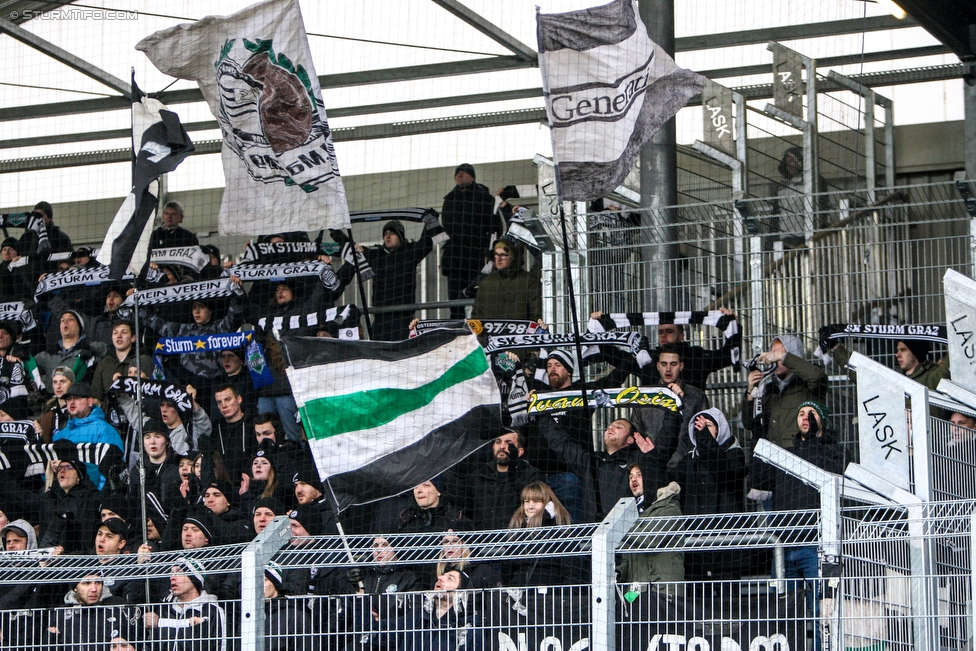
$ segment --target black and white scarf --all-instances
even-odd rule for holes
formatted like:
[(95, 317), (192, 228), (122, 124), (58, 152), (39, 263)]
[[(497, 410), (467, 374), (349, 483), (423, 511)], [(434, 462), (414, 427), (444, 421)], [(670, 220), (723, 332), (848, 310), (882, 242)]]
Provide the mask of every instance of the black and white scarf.
[(348, 239), (342, 242), (340, 250), (340, 257), (348, 264), (355, 264), (357, 268), (359, 276), (363, 282), (373, 279), (375, 277), (375, 273), (368, 263), (364, 254), (356, 250), (353, 245)]
[(174, 265), (186, 267), (198, 272), (209, 264), (209, 256), (204, 252), (200, 246), (185, 246), (181, 247), (175, 247), (155, 249), (151, 252), (150, 261), (151, 262), (161, 266)]
[(817, 358), (829, 361), (829, 354), (830, 342), (848, 338), (899, 340), (917, 340), (948, 344), (946, 326), (932, 325), (908, 324), (887, 325), (883, 324), (828, 324), (820, 328), (818, 346), (814, 354)]
[(239, 276), (243, 282), (251, 282), (266, 281), (279, 282), (298, 277), (318, 277), (324, 286), (331, 291), (339, 288), (339, 282), (331, 264), (315, 260), (303, 262), (281, 263), (244, 263), (236, 265), (226, 270), (222, 275), (229, 276)]
[[(512, 335), (489, 336), (485, 351), (490, 354), (503, 351), (529, 348), (573, 346), (576, 340), (573, 334), (551, 334)], [(580, 334), (579, 338), (580, 344), (593, 350), (588, 354), (584, 349), (584, 361), (589, 356), (596, 353), (595, 346), (612, 345), (628, 349), (636, 357), (641, 351), (642, 334), (635, 332), (589, 332)]]
[(132, 307), (135, 303), (135, 296), (138, 295), (138, 305), (144, 306), (185, 301), (204, 301), (209, 299), (243, 295), (243, 289), (228, 278), (214, 279), (147, 289), (139, 290), (126, 298), (123, 305)]
[(364, 223), (394, 220), (417, 222), (423, 222), (425, 230), (429, 232), (435, 245), (445, 242), (450, 239), (439, 222), (439, 214), (434, 208), (417, 208), (388, 209), (365, 211), (356, 211), (350, 212), (350, 220), (354, 223)]
[(268, 263), (297, 262), (317, 258), (319, 251), (319, 245), (314, 242), (251, 242), (246, 246), (240, 262), (255, 262)]
[(34, 329), (37, 324), (32, 310), (26, 308), (22, 301), (0, 303), (0, 321), (15, 321), (21, 324), (22, 331), (27, 332)]
[(103, 266), (94, 268), (77, 268), (49, 274), (39, 281), (35, 290), (35, 296), (39, 296), (45, 293), (67, 287), (90, 285), (98, 285), (109, 280), (110, 267)]
[(434, 320), (418, 321), (410, 331), (409, 337), (413, 338), (437, 329), (443, 329), (470, 328), (474, 334), (479, 335), (483, 332), (489, 335), (515, 335), (545, 333), (535, 321), (523, 320), (487, 320), (473, 319), (467, 320), (460, 319), (456, 320)]
[[(607, 331), (616, 328), (623, 328), (641, 326), (656, 326), (664, 324), (687, 325), (704, 325), (716, 327), (721, 331), (727, 341), (740, 335), (739, 323), (731, 316), (723, 314), (720, 310), (707, 311), (650, 312), (634, 313), (605, 313), (600, 319), (590, 318), (588, 322), (588, 331), (594, 333)], [(741, 354), (740, 347), (737, 346), (731, 350), (731, 358), (736, 367), (739, 363)], [(648, 356), (643, 360), (638, 358), (638, 362), (642, 368), (652, 359)]]
[(100, 470), (122, 464), (122, 451), (114, 445), (105, 443), (85, 443), (71, 444), (61, 441), (54, 443), (25, 444), (24, 449), (31, 464), (39, 463), (44, 464), (57, 460), (77, 460), (81, 462), (98, 466)]

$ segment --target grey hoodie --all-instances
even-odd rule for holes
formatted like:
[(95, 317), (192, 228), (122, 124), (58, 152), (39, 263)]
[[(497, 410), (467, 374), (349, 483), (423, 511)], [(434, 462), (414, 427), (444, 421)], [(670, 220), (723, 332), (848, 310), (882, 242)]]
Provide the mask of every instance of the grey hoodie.
[(8, 530), (15, 529), (22, 534), (26, 534), (27, 538), (27, 550), (38, 550), (36, 533), (32, 525), (27, 521), (23, 519), (17, 519), (10, 523), (0, 531), (0, 538), (2, 538)]
[[(712, 408), (696, 413), (692, 418), (688, 428), (689, 438), (693, 447), (697, 449), (697, 444), (694, 423), (699, 415), (705, 416), (713, 420), (718, 425), (718, 431), (716, 441), (719, 446), (723, 446), (732, 436), (729, 424), (723, 413), (718, 408)], [(735, 442), (732, 444), (737, 447), (739, 443)]]

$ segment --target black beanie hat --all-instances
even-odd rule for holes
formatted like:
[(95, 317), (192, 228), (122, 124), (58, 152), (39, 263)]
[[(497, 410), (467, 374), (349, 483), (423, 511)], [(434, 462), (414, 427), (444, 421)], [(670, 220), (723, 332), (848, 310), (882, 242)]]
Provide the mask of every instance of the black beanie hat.
[(322, 516), (319, 506), (315, 504), (307, 504), (298, 506), (289, 513), (290, 519), (295, 520), (302, 524), (308, 533), (312, 536), (321, 535), (323, 529)]
[(217, 479), (213, 481), (204, 488), (204, 494), (208, 488), (215, 488), (226, 498), (229, 504), (234, 505), (239, 501), (239, 494), (233, 487), (230, 481)]
[(203, 508), (195, 511), (184, 519), (184, 524), (190, 523), (197, 527), (203, 534), (211, 545), (216, 545), (217, 530), (217, 526), (215, 518), (212, 512), (209, 509)]
[(283, 504), (279, 499), (272, 497), (267, 497), (265, 498), (261, 498), (254, 502), (251, 512), (252, 517), (257, 509), (262, 507), (270, 509), (276, 516), (283, 515), (287, 512)]
[(109, 510), (128, 523), (131, 518), (129, 501), (126, 498), (113, 495), (103, 499), (99, 507), (99, 513), (103, 510)]
[(389, 231), (394, 232), (398, 237), (401, 243), (406, 243), (405, 229), (401, 221), (395, 220), (390, 220), (383, 227), (383, 234)]
[(304, 467), (295, 474), (293, 478), (293, 483), (303, 482), (312, 486), (324, 494), (325, 491), (317, 470), (315, 467), (307, 466)]
[(462, 163), (455, 168), (454, 174), (457, 175), (458, 172), (465, 172), (471, 176), (474, 180), (476, 178), (475, 171), (472, 165), (466, 163)]
[(920, 340), (913, 340), (905, 339), (900, 340), (913, 354), (920, 364), (925, 361), (929, 352), (931, 351), (932, 346), (931, 342)]

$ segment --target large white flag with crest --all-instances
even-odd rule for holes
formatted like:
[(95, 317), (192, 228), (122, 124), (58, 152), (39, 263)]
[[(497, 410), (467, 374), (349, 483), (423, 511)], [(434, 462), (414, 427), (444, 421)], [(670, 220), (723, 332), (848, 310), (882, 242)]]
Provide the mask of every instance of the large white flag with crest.
[(701, 92), (705, 79), (696, 73), (678, 67), (662, 48), (651, 41), (639, 16), (636, 0), (615, 0), (607, 5), (558, 14), (538, 14), (539, 57), (561, 197), (565, 200), (587, 201), (607, 196), (622, 183), (633, 165), (641, 146), (692, 97)]
[(222, 158), (226, 181), (218, 220), (220, 235), (264, 233), (344, 228), (349, 226), (348, 208), (321, 93), (310, 52), (298, 0), (268, 0), (229, 16), (210, 16), (156, 32), (136, 44), (162, 73), (197, 82), (223, 133)]

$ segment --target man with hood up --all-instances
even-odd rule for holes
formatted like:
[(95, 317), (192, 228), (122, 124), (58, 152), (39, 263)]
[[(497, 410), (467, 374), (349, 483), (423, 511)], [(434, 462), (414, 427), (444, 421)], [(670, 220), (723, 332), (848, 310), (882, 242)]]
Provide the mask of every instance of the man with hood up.
[[(4, 551), (17, 552), (38, 550), (36, 533), (33, 527), (27, 520), (18, 519), (11, 522), (0, 530), (0, 542)], [(0, 613), (31, 607), (31, 602), (38, 586), (31, 584), (7, 585), (0, 595)], [(13, 639), (5, 635), (10, 627), (8, 618), (0, 616), (0, 641), (7, 642)], [(36, 565), (36, 561), (23, 561), (29, 565)]]
[[(362, 250), (375, 275), (372, 287), (372, 306), (390, 306), (416, 303), (417, 295), (417, 279), (416, 266), (434, 249), (430, 231), (425, 228), (419, 241), (411, 242), (407, 240), (403, 224), (397, 220), (392, 220), (383, 225), (383, 245)], [(414, 315), (413, 311), (376, 314), (373, 319), (372, 340), (397, 341), (407, 338), (409, 331), (409, 325)]]
[(48, 628), (49, 642), (50, 646), (62, 646), (83, 651), (93, 651), (103, 649), (106, 641), (111, 638), (111, 633), (125, 617), (124, 608), (107, 608), (106, 606), (123, 606), (125, 601), (112, 593), (104, 583), (104, 578), (98, 570), (86, 575), (65, 594), (63, 601), (67, 607), (53, 611)]
[(828, 389), (828, 378), (824, 369), (805, 360), (802, 342), (794, 335), (784, 334), (774, 338), (769, 351), (760, 354), (756, 359), (757, 364), (771, 366), (766, 370), (752, 370), (748, 376), (748, 386), (743, 401), (741, 414), (743, 426), (758, 438), (765, 438), (784, 448), (791, 448), (795, 432), (795, 416), (800, 405), (809, 400), (825, 401)]
[(525, 260), (524, 249), (518, 242), (506, 236), (497, 240), (492, 246), (494, 270), (481, 281), (477, 291), (471, 317), (475, 319), (519, 319), (537, 321), (542, 318), (542, 295), (540, 278), (524, 269)]
[[(741, 512), (744, 506), (743, 483), (747, 469), (745, 453), (733, 435), (725, 415), (715, 407), (696, 413), (678, 443), (678, 449), (668, 463), (669, 474), (681, 487), (680, 497), (682, 513), (686, 515), (700, 515)], [(723, 551), (691, 554), (686, 565), (690, 580), (705, 580), (717, 578), (737, 578), (745, 557), (739, 552)]]

